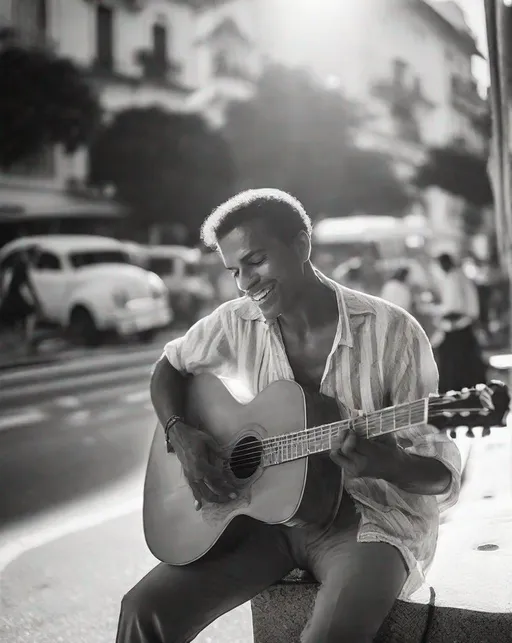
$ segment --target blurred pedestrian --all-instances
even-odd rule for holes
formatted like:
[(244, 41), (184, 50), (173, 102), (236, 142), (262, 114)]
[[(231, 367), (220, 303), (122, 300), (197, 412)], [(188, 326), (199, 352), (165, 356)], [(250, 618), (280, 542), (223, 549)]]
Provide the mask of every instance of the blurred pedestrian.
[(40, 314), (41, 306), (30, 276), (30, 258), (27, 251), (23, 250), (15, 259), (12, 265), (0, 275), (0, 328), (9, 338), (9, 343), (22, 344), (21, 348), (29, 353), (34, 351), (36, 347), (34, 339), (36, 325)]
[(440, 303), (438, 307), (438, 324), (437, 359), (440, 377), (439, 386), (440, 393), (450, 390), (459, 390), (464, 387), (471, 387), (486, 380), (487, 370), (475, 331), (475, 327), (479, 319), (479, 304), (476, 286), (456, 263), (451, 255), (444, 253), (437, 258), (442, 274), (439, 286)]
[(381, 298), (394, 304), (411, 313), (413, 308), (413, 296), (411, 287), (409, 282), (410, 270), (407, 266), (402, 266), (395, 271), (384, 285), (380, 294)]

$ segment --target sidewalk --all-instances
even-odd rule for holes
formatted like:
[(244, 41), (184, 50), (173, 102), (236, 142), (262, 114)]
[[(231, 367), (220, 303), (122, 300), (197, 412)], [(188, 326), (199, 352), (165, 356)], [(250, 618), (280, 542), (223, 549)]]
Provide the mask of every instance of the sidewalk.
[[(54, 643), (58, 641), (72, 641), (76, 643), (110, 643), (114, 642), (121, 599), (124, 594), (158, 562), (150, 553), (144, 542), (140, 510), (125, 517), (110, 521), (102, 525), (65, 537), (26, 553), (7, 567), (2, 577), (2, 618), (0, 622), (0, 640), (12, 643), (23, 643), (30, 640), (36, 643)], [(194, 641), (198, 643), (249, 643), (253, 640), (249, 605), (246, 604), (215, 622)]]
[[(2, 615), (0, 622), (0, 639), (12, 643), (70, 641), (78, 643), (110, 643), (114, 642), (121, 597), (157, 563), (146, 547), (142, 529), (141, 510), (132, 508), (128, 514), (59, 538), (24, 553), (5, 568), (1, 577)], [(441, 527), (436, 559), (426, 581), (436, 590), (436, 614), (449, 605), (453, 623), (457, 625), (465, 613), (456, 610), (469, 610), (496, 615), (496, 624), (512, 628), (512, 593), (509, 586), (512, 573), (512, 509), (510, 461), (512, 442), (510, 433), (504, 429), (476, 443), (469, 469), (470, 476), (459, 501)], [(252, 643), (251, 607), (247, 603), (213, 623), (196, 639), (194, 643)], [(475, 636), (427, 639), (449, 643), (495, 643), (486, 636), (474, 631)], [(428, 592), (420, 591), (411, 599), (421, 605), (428, 603)], [(52, 521), (57, 528), (60, 521)]]

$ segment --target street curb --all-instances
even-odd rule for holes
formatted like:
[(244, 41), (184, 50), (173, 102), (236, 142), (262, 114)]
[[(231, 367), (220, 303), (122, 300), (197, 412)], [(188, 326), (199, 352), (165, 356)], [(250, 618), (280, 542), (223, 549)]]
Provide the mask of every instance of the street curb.
[(111, 371), (120, 370), (131, 364), (142, 362), (156, 361), (162, 352), (162, 347), (152, 347), (129, 352), (125, 354), (116, 351), (105, 352), (94, 355), (89, 355), (82, 353), (69, 352), (49, 361), (44, 361), (28, 366), (15, 367), (6, 369), (0, 368), (0, 388), (9, 388), (22, 384), (27, 385), (32, 381), (49, 381), (71, 372), (77, 375), (82, 375), (91, 370), (96, 370), (100, 367), (105, 366)]

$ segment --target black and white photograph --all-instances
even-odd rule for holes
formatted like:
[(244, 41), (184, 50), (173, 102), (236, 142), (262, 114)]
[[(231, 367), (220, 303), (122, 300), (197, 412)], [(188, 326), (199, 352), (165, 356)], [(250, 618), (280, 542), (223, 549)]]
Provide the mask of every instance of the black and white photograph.
[(512, 643), (512, 0), (0, 0), (0, 642), (20, 643)]

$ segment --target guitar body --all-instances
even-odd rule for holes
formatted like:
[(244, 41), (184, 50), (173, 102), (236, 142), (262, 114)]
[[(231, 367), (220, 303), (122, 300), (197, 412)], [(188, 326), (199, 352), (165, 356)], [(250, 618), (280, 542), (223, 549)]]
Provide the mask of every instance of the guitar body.
[[(293, 380), (283, 380), (272, 383), (245, 405), (236, 400), (222, 381), (213, 375), (204, 373), (190, 378), (186, 403), (186, 422), (207, 431), (218, 441), (230, 463), (225, 475), (234, 481), (239, 491), (239, 498), (220, 504), (206, 503), (201, 510), (196, 511), (193, 494), (183, 474), (181, 464), (175, 454), (167, 452), (163, 428), (158, 424), (152, 442), (145, 482), (143, 516), (146, 541), (153, 555), (160, 560), (175, 565), (190, 564), (210, 551), (230, 525), (240, 515), (272, 524), (302, 525), (327, 523), (336, 509), (341, 491), (341, 469), (324, 454), (304, 457), (274, 466), (262, 467), (259, 461), (261, 440), (303, 430), (308, 427), (340, 420), (340, 412), (334, 399), (318, 394), (309, 394)], [(240, 455), (254, 454), (254, 458), (242, 466)]]

